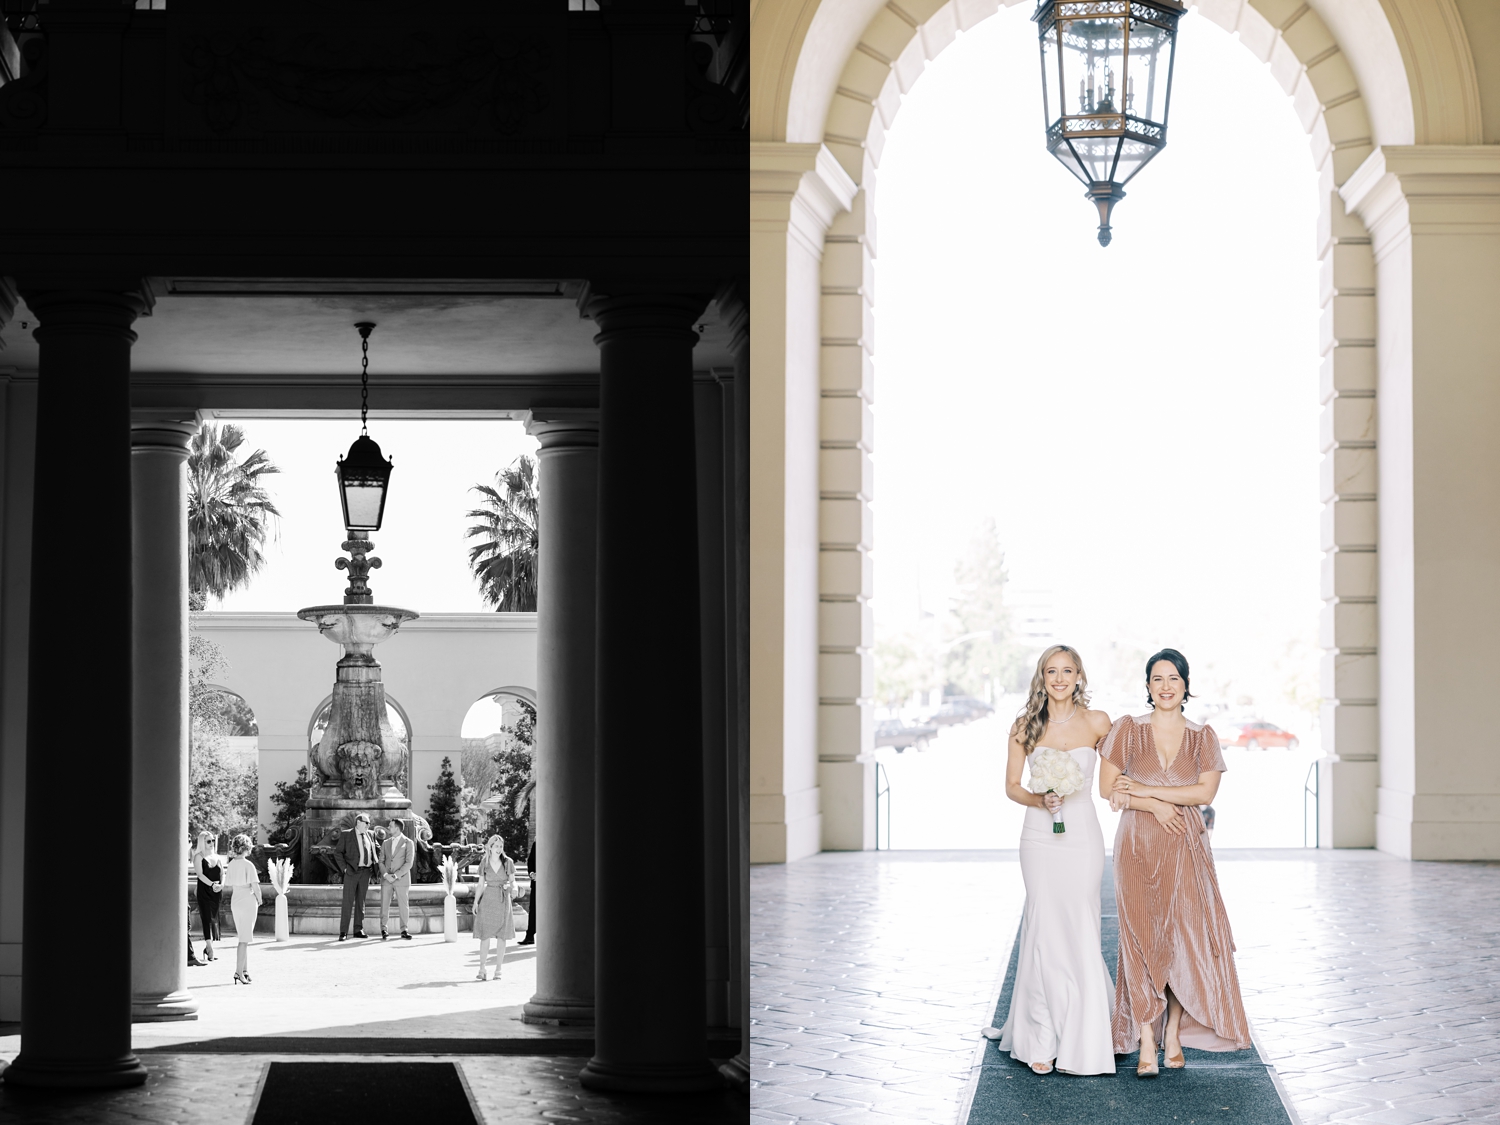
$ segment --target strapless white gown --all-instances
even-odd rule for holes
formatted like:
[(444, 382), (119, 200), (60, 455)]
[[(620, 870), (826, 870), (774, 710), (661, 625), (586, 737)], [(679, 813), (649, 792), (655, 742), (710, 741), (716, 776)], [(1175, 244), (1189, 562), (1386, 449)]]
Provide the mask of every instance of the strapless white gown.
[(1089, 746), (1067, 752), (1079, 763), (1085, 779), (1084, 788), (1063, 800), (1064, 833), (1054, 833), (1051, 813), (1039, 808), (1027, 808), (1019, 846), (1021, 866), (1027, 894), (1020, 934), (1017, 972), (1008, 1015), (998, 1037), (1000, 1048), (1026, 1064), (1055, 1062), (1058, 1070), (1074, 1074), (1113, 1074), (1115, 1070), (1112, 1036), (1114, 986), (1101, 953), (1101, 883), (1104, 859), (1103, 837), (1092, 799), (1097, 752)]

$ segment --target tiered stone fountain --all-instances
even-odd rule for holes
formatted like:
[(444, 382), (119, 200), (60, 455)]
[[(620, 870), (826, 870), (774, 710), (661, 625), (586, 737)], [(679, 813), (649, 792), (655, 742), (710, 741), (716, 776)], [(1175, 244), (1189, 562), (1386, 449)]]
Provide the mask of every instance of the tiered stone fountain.
[(419, 618), (415, 611), (376, 605), (368, 585), (368, 571), (380, 567), (380, 559), (367, 556), (373, 545), (363, 533), (351, 532), (342, 547), (352, 557), (337, 559), (336, 566), (351, 573), (342, 604), (309, 607), (299, 611), (298, 618), (314, 623), (325, 638), (344, 647), (344, 655), (337, 663), (328, 723), (317, 746), (310, 750), (309, 771), (314, 781), (303, 822), (301, 870), (309, 874), (321, 865), (312, 850), (336, 823), (350, 813), (366, 812), (377, 825), (410, 809), (412, 801), (397, 788), (396, 778), (403, 773), (400, 745), (388, 721), (381, 667), (373, 654), (374, 646), (392, 637), (405, 622)]

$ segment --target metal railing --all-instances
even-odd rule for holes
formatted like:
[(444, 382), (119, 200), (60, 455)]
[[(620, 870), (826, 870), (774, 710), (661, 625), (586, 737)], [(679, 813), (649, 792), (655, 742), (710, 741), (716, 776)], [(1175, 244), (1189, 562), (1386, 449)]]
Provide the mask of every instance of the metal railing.
[[(1319, 848), (1320, 834), (1320, 819), (1319, 782), (1318, 761), (1314, 760), (1311, 764), (1304, 785), (1304, 847)], [(1309, 796), (1312, 802), (1311, 826), (1312, 830), (1312, 842), (1308, 844), (1308, 830), (1309, 826), (1308, 805)]]
[[(890, 835), (891, 809), (891, 789), (888, 775), (881, 763), (877, 762), (875, 774), (875, 846), (877, 850), (891, 850)], [(885, 830), (885, 844), (883, 849), (881, 845), (881, 828), (883, 823)], [(881, 811), (882, 798), (885, 804), (885, 816), (882, 820)]]

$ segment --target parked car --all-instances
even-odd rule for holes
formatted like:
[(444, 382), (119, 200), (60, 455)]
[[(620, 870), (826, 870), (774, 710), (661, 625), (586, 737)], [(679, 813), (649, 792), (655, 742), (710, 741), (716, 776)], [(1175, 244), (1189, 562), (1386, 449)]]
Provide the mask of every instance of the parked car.
[(1223, 746), (1237, 746), (1252, 750), (1279, 748), (1294, 750), (1300, 745), (1298, 738), (1286, 730), (1263, 720), (1250, 719), (1213, 724)]
[(925, 749), (929, 740), (938, 734), (938, 728), (930, 724), (907, 724), (899, 719), (890, 719), (877, 722), (875, 742), (876, 747), (889, 746), (894, 747), (898, 753), (909, 747)]
[(980, 699), (968, 696), (953, 696), (945, 699), (936, 713), (929, 717), (928, 721), (938, 726), (961, 725), (984, 717), (994, 712), (994, 707)]

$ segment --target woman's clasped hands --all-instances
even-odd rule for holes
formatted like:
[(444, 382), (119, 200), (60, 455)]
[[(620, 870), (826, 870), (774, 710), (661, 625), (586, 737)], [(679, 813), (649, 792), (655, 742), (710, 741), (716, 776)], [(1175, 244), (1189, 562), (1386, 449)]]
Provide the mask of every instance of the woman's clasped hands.
[[(1137, 810), (1151, 813), (1161, 827), (1171, 834), (1185, 834), (1186, 826), (1182, 807), (1147, 795), (1150, 787), (1121, 774), (1115, 780), (1110, 796), (1111, 809), (1117, 813), (1133, 807)], [(1135, 805), (1130, 804), (1133, 796)]]

